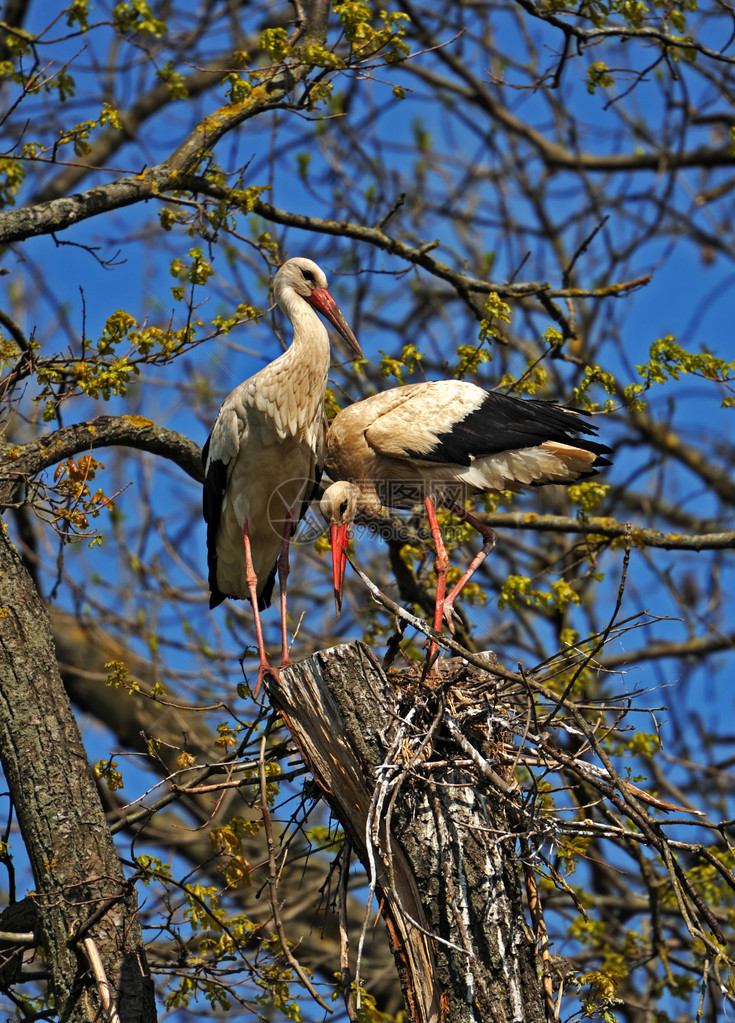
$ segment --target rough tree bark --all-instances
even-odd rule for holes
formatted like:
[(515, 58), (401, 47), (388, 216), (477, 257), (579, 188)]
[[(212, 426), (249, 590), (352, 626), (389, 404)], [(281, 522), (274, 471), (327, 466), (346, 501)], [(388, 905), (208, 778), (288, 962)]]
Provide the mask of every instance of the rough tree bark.
[(353, 643), (322, 651), (281, 671), (281, 685), (268, 681), (270, 699), (282, 712), (296, 743), (373, 881), (392, 942), (410, 1021), (419, 1023), (543, 1023), (546, 1019), (541, 982), (521, 896), (520, 869), (510, 817), (512, 782), (486, 766), (494, 745), (505, 738), (499, 733), (492, 673), (469, 669), (456, 658), (448, 664), (440, 686), (420, 682), (420, 670), (387, 676), (366, 646)]
[[(37, 887), (27, 898), (36, 906), (37, 937), (46, 957), (50, 990), (58, 1017), (66, 1023), (83, 1023), (106, 1018), (100, 996), (106, 983), (122, 1023), (145, 1023), (156, 1020), (153, 986), (144, 955), (135, 889), (126, 879), (105, 818), (81, 737), (58, 671), (47, 611), (5, 530), (0, 523), (0, 757)], [(102, 969), (94, 967), (95, 951), (101, 958)]]

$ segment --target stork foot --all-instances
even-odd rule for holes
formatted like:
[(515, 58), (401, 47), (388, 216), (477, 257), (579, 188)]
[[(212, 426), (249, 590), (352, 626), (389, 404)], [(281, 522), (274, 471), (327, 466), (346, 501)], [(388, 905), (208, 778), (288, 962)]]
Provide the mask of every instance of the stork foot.
[(278, 685), (281, 686), (281, 679), (278, 670), (273, 668), (269, 663), (265, 662), (260, 664), (258, 674), (254, 695), (257, 696), (267, 675)]
[(442, 617), (446, 624), (450, 634), (452, 637), (455, 633), (455, 626), (453, 618), (454, 614), (454, 600), (450, 600), (451, 595), (444, 599), (442, 610)]

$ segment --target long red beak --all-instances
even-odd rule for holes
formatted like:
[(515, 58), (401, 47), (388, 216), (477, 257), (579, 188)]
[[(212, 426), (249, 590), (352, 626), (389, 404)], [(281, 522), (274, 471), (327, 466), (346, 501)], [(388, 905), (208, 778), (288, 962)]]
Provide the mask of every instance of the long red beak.
[(347, 560), (347, 550), (349, 542), (349, 528), (346, 524), (340, 525), (333, 522), (330, 527), (330, 531), (332, 554), (333, 581), (335, 605), (337, 616), (341, 613), (343, 585)]
[(312, 305), (328, 319), (359, 357), (364, 356), (358, 341), (337, 304), (327, 288), (313, 290), (309, 300)]

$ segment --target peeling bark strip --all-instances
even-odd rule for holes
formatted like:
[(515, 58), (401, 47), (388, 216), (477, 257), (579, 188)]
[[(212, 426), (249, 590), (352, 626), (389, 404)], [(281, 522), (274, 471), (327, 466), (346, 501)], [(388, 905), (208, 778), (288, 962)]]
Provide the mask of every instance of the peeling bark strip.
[(0, 521), (0, 756), (34, 875), (36, 891), (31, 897), (38, 907), (38, 933), (47, 961), (55, 1010), (63, 1023), (82, 1023), (103, 1018), (98, 990), (81, 942), (92, 938), (106, 975), (111, 1000), (116, 1004), (121, 1023), (148, 1023), (156, 1020), (153, 986), (145, 960), (134, 888), (126, 881), (103, 812), (88, 759), (58, 671), (48, 614)]
[[(448, 713), (461, 721), (454, 689), (445, 695), (420, 684), (412, 671), (398, 682), (388, 679), (368, 647), (358, 643), (323, 651), (280, 671), (282, 686), (268, 682), (272, 703), (282, 711), (293, 737), (375, 884), (393, 945), (411, 1023), (545, 1023), (542, 992), (523, 905), (516, 843), (506, 817), (507, 798), (453, 740), (443, 721)], [(455, 661), (455, 668), (492, 707), (494, 676), (474, 670), (472, 677)], [(481, 728), (466, 726), (464, 738), (482, 746)]]

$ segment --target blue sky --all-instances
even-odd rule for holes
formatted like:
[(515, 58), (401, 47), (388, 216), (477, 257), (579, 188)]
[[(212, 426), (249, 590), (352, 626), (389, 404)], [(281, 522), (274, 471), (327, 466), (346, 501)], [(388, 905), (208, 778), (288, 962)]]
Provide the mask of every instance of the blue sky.
[[(559, 286), (559, 264), (538, 231), (532, 202), (493, 174), (508, 151), (500, 134), (489, 138), (476, 111), (452, 117), (429, 98), (428, 89), (396, 67), (359, 86), (349, 118), (361, 130), (351, 149), (328, 121), (320, 135), (297, 116), (285, 116), (272, 143), (273, 116), (248, 123), (221, 144), (216, 156), (227, 170), (251, 160), (245, 184), (273, 184), (267, 199), (278, 206), (317, 216), (327, 215), (332, 186), (353, 186), (342, 207), (358, 210), (360, 223), (376, 223), (401, 190), (421, 189), (421, 198), (462, 208), (461, 165), (470, 155), (476, 162), (476, 222), (467, 227), (468, 249), (497, 253), (490, 276), (501, 282), (516, 270), (525, 250), (531, 254), (518, 279), (544, 277)], [(649, 286), (602, 305), (589, 339), (602, 363), (628, 378), (626, 365), (645, 361), (651, 343), (669, 332), (695, 351), (703, 346), (729, 359), (733, 356), (731, 316), (735, 278), (731, 254), (708, 253), (699, 239), (658, 233), (650, 202), (634, 198), (652, 185), (665, 195), (664, 175), (639, 171), (612, 185), (599, 174), (589, 187), (600, 189), (600, 214), (611, 218), (577, 266), (577, 283), (593, 288), (610, 249), (625, 246), (637, 216), (649, 218), (651, 233), (648, 241), (616, 266), (616, 280), (654, 273)], [(44, 354), (68, 343), (60, 325), (65, 317), (78, 339), (84, 310), (87, 336), (97, 338), (108, 315), (123, 307), (141, 320), (179, 324), (184, 310), (171, 296), (170, 258), (199, 242), (180, 233), (143, 235), (157, 203), (112, 213), (64, 232), (59, 241), (100, 245), (98, 255), (110, 259), (120, 246), (122, 262), (106, 270), (88, 251), (47, 238), (33, 239), (4, 253), (1, 283), (7, 309), (19, 309), (22, 328), (37, 332)], [(106, 543), (99, 552), (82, 545), (65, 556), (70, 579), (58, 600), (70, 603), (71, 585), (93, 572), (100, 582), (85, 583), (86, 598), (137, 612), (136, 577), (118, 557), (119, 544), (125, 541), (160, 568), (161, 579), (187, 586), (189, 624), (163, 600), (155, 624), (173, 644), (166, 656), (190, 673), (189, 696), (214, 684), (205, 656), (187, 649), (184, 623), (212, 644), (224, 643), (232, 687), (240, 678), (237, 661), (245, 641), (254, 642), (246, 607), (233, 635), (217, 633), (226, 617), (224, 608), (211, 617), (193, 576), (205, 567), (204, 526), (197, 517), (198, 487), (177, 470), (134, 455), (120, 464), (106, 452), (102, 457), (115, 487), (133, 482), (117, 501), (123, 517), (116, 536), (102, 523)], [(397, 282), (392, 275), (407, 269), (401, 260), (343, 240), (273, 228), (287, 255), (318, 253), (345, 314), (358, 314), (352, 298), (364, 285), (368, 292), (359, 311), (361, 345), (373, 365), (383, 350), (396, 355), (407, 339), (421, 346), (428, 337), (451, 361), (456, 337), (474, 342), (476, 326), (450, 298), (425, 330), (402, 337), (387, 333), (378, 320), (397, 321), (405, 314), (414, 272)], [(195, 397), (195, 382), (204, 379), (222, 395), (282, 351), (268, 319), (244, 325), (226, 339), (209, 341), (169, 368), (146, 369), (128, 404), (116, 401), (104, 408), (76, 401), (64, 407), (65, 423), (108, 411), (136, 410), (203, 443), (209, 424)], [(638, 646), (651, 636), (666, 640), (703, 632), (708, 622), (725, 632), (732, 615), (733, 578), (730, 560), (693, 554), (634, 551), (624, 616), (647, 608), (671, 619), (625, 637), (616, 646)], [(667, 661), (631, 668), (618, 684), (624, 689), (668, 686), (641, 699), (646, 703), (675, 702), (670, 735), (700, 714), (711, 728), (728, 731), (732, 711), (731, 656), (721, 654), (693, 673), (693, 682), (680, 686), (677, 679), (689, 666)], [(690, 379), (651, 394), (652, 407), (671, 419), (682, 436), (701, 446), (703, 458), (733, 432), (717, 386)], [(604, 94), (588, 95), (584, 82), (585, 61), (567, 65), (563, 102), (587, 123), (581, 147), (601, 154), (643, 143), (633, 130), (628, 137), (617, 104), (607, 108)], [(245, 244), (240, 243), (237, 262), (219, 244), (213, 258), (217, 289), (199, 313), (205, 321), (243, 299), (265, 307), (268, 299)], [(180, 135), (187, 111), (174, 106), (142, 133), (141, 144), (124, 148), (112, 161), (127, 172), (163, 156)], [(690, 213), (703, 231), (727, 232), (731, 206), (726, 202), (698, 207), (699, 175), (686, 171), (672, 189), (670, 204)], [(570, 250), (594, 229), (575, 178), (560, 172), (554, 179), (556, 218), (570, 222), (565, 236)], [(436, 257), (458, 266), (464, 237), (457, 223), (437, 213), (414, 225), (410, 216), (396, 220), (396, 230), (442, 241)], [(645, 115), (653, 142), (663, 135), (668, 114), (661, 85), (652, 75), (624, 104), (629, 116)], [(520, 86), (507, 101), (512, 112), (540, 128), (551, 128), (550, 107), (529, 86), (521, 70), (509, 63), (506, 76)], [(670, 502), (709, 518), (718, 509), (690, 473), (669, 470), (664, 483)], [(647, 452), (627, 448), (606, 476), (612, 483), (635, 476), (641, 493), (660, 482), (646, 470)], [(703, 592), (722, 590), (720, 618), (703, 602), (682, 625), (676, 596), (689, 576)], [(328, 597), (327, 566), (297, 552), (293, 580), (307, 579), (317, 595)], [(419, 129), (429, 132), (438, 157), (420, 184), (411, 147)], [(710, 112), (719, 101), (707, 81), (684, 73), (690, 99)], [(551, 320), (542, 313), (527, 317), (514, 304), (518, 332), (534, 342)], [(618, 584), (620, 557), (606, 557), (601, 607), (611, 608)], [(505, 626), (492, 594), (486, 607), (467, 609), (482, 631)], [(506, 360), (513, 372), (523, 371), (523, 356), (498, 353), (496, 361), (482, 367), (482, 382), (491, 387)], [(152, 531), (146, 542), (137, 533), (142, 507), (148, 508), (162, 535), (178, 537), (173, 555)], [(503, 197), (522, 231), (509, 238), (496, 226)], [(515, 55), (519, 36), (506, 20), (496, 30), (509, 55)], [(359, 158), (359, 146), (380, 148), (380, 173), (371, 178), (370, 163)], [(600, 426), (603, 439), (620, 437), (628, 427), (621, 415)], [(486, 72), (482, 50), (466, 40), (467, 61), (479, 75)], [(55, 571), (56, 548), (52, 534), (46, 537), (47, 589)], [(568, 399), (570, 372), (554, 366), (560, 390), (549, 397)], [(707, 126), (689, 129), (688, 148), (712, 141)], [(91, 756), (107, 755), (107, 738), (89, 731)], [(538, 43), (552, 65), (557, 36), (547, 31)], [(401, 104), (392, 101), (393, 82), (415, 88)], [(98, 103), (80, 88), (74, 116)], [(348, 579), (349, 602), (366, 603), (356, 579)], [(528, 177), (543, 182), (541, 164), (529, 158)], [(308, 181), (300, 179), (298, 157), (310, 154)], [(57, 48), (58, 59), (78, 52), (77, 40)], [(347, 620), (343, 627), (348, 638), (361, 635), (361, 626)], [(265, 619), (270, 637), (277, 629), (275, 607)], [(712, 173), (707, 187), (726, 181), (728, 170)], [(428, 68), (443, 70), (434, 55), (418, 58)], [(635, 50), (636, 66), (645, 66), (651, 51)], [(242, 217), (237, 227), (246, 237), (254, 227)], [(622, 351), (612, 343), (618, 325), (624, 341)], [(339, 275), (354, 260), (362, 273)], [(208, 111), (219, 102), (212, 95), (200, 103)], [(91, 85), (97, 76), (90, 71), (78, 79)], [(131, 790), (144, 783), (131, 770)], [(328, 623), (329, 600), (318, 609)], [(648, 523), (644, 507), (636, 517), (634, 521)], [(695, 730), (686, 739), (698, 751)], [(344, 162), (332, 167), (335, 151)], [(533, 533), (520, 538), (532, 546)]]

